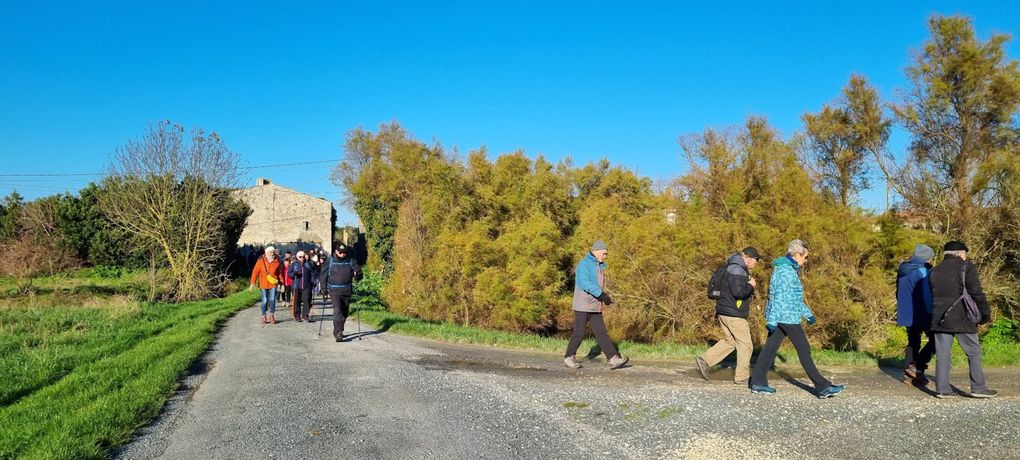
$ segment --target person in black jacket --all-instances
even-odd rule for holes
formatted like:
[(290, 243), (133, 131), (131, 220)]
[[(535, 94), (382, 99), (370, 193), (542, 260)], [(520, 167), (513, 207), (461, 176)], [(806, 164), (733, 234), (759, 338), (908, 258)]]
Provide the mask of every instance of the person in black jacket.
[(362, 277), (362, 273), (360, 267), (356, 261), (348, 255), (349, 250), (347, 246), (341, 243), (334, 248), (333, 255), (328, 261), (328, 265), (322, 267), (327, 276), (325, 280), (334, 313), (333, 320), (334, 329), (333, 334), (337, 342), (343, 342), (343, 333), (345, 321), (349, 314), (350, 303), (353, 292), (354, 282)]
[[(986, 385), (981, 362), (982, 352), (977, 333), (978, 324), (985, 324), (991, 320), (990, 309), (980, 283), (977, 271), (973, 264), (967, 261), (967, 246), (960, 241), (951, 241), (944, 246), (945, 256), (943, 261), (931, 270), (930, 277), (933, 307), (931, 329), (934, 336), (936, 351), (936, 385), (937, 397), (942, 398), (957, 396), (950, 383), (950, 375), (953, 339), (956, 339), (968, 358), (970, 377), (970, 396), (980, 398), (989, 398), (997, 395), (997, 391), (988, 389)], [(978, 323), (973, 322), (968, 318), (962, 297), (964, 287), (979, 308), (981, 318)]]
[(709, 368), (720, 362), (736, 349), (737, 355), (737, 363), (734, 376), (734, 383), (746, 385), (750, 376), (749, 368), (753, 346), (747, 319), (749, 313), (750, 299), (754, 293), (756, 281), (750, 277), (749, 270), (754, 269), (760, 256), (756, 248), (749, 246), (739, 253), (733, 254), (727, 259), (723, 279), (724, 283), (716, 301), (716, 314), (725, 337), (695, 360), (704, 379), (709, 380), (708, 372)]

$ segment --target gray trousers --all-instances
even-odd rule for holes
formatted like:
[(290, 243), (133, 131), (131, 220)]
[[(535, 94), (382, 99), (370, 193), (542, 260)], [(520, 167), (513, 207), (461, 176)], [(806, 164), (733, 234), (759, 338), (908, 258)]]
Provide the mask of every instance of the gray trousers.
[(977, 334), (969, 333), (950, 333), (934, 332), (934, 338), (936, 353), (936, 390), (940, 393), (949, 393), (953, 391), (950, 383), (951, 355), (954, 336), (968, 358), (970, 378), (970, 392), (981, 392), (987, 389), (982, 367), (982, 351)]

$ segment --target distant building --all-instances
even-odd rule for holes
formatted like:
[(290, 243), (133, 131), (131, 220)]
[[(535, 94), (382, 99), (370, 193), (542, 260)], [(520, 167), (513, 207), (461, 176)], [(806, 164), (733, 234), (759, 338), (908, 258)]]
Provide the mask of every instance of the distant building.
[(317, 246), (329, 251), (332, 244), (335, 215), (332, 203), (327, 200), (273, 184), (267, 178), (258, 178), (254, 187), (234, 191), (234, 196), (247, 203), (252, 210), (238, 243), (243, 254), (253, 249), (259, 251), (265, 246), (274, 245), (281, 253), (286, 250), (294, 251)]

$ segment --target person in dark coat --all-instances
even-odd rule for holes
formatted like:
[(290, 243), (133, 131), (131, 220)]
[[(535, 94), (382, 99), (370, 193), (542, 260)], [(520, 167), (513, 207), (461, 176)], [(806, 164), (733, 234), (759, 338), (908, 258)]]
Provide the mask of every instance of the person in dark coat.
[(311, 307), (312, 292), (313, 286), (313, 268), (311, 262), (308, 262), (305, 251), (298, 251), (295, 262), (291, 264), (288, 271), (289, 275), (293, 280), (292, 287), (292, 291), (294, 300), (292, 306), (292, 314), (295, 321), (310, 321), (309, 315)]
[[(897, 325), (906, 328), (908, 344), (905, 350), (905, 379), (920, 384), (928, 384), (928, 379), (924, 374), (934, 353), (934, 339), (930, 330), (932, 305), (929, 275), (934, 252), (928, 245), (917, 245), (911, 258), (900, 264), (897, 277)], [(922, 334), (929, 339), (922, 349), (921, 345)]]
[(756, 247), (747, 247), (740, 252), (732, 255), (727, 259), (719, 296), (716, 300), (716, 315), (725, 337), (696, 359), (696, 363), (704, 379), (709, 380), (708, 369), (720, 362), (736, 349), (737, 363), (734, 376), (734, 382), (740, 385), (747, 385), (750, 375), (750, 363), (753, 346), (748, 320), (751, 299), (757, 283), (750, 275), (749, 271), (755, 268), (760, 257)]
[[(944, 247), (945, 256), (942, 262), (931, 270), (930, 277), (933, 307), (931, 329), (934, 336), (936, 351), (936, 396), (942, 398), (957, 396), (950, 382), (950, 375), (953, 339), (955, 338), (968, 358), (970, 381), (970, 396), (978, 398), (990, 398), (997, 395), (997, 391), (987, 388), (981, 362), (982, 352), (977, 333), (978, 325), (988, 323), (991, 319), (991, 312), (985, 295), (982, 289), (976, 268), (967, 259), (968, 247), (960, 241), (949, 241)], [(976, 304), (980, 313), (980, 320), (976, 323), (968, 318), (962, 295), (965, 289)]]
[(333, 334), (337, 342), (342, 342), (344, 337), (344, 325), (349, 313), (351, 300), (354, 290), (354, 283), (362, 277), (362, 272), (360, 266), (349, 254), (349, 249), (346, 245), (341, 243), (334, 248), (332, 257), (328, 260), (328, 264), (323, 266), (323, 270), (326, 274), (325, 283), (328, 289), (334, 315), (333, 324)]

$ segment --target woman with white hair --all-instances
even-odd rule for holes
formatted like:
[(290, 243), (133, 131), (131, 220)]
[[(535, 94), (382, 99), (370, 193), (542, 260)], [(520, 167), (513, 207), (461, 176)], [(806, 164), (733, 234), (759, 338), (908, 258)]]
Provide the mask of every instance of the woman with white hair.
[(250, 282), (249, 290), (253, 290), (257, 282), (261, 293), (261, 320), (263, 324), (269, 323), (276, 324), (275, 313), (277, 287), (284, 278), (284, 265), (276, 256), (276, 249), (272, 246), (268, 246), (265, 250), (265, 255), (259, 258), (253, 269)]
[(777, 351), (784, 340), (789, 337), (797, 352), (800, 363), (815, 386), (816, 396), (820, 398), (829, 398), (843, 391), (845, 385), (834, 385), (820, 374), (812, 359), (809, 343), (800, 322), (805, 319), (809, 325), (815, 324), (815, 317), (804, 301), (803, 286), (800, 277), (801, 268), (806, 264), (809, 252), (805, 243), (798, 239), (789, 242), (787, 255), (776, 259), (773, 263), (774, 268), (769, 287), (768, 302), (765, 311), (766, 326), (769, 332), (767, 341), (755, 364), (751, 379), (751, 392), (759, 394), (775, 394), (776, 389), (768, 385), (768, 372), (774, 363)]

